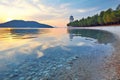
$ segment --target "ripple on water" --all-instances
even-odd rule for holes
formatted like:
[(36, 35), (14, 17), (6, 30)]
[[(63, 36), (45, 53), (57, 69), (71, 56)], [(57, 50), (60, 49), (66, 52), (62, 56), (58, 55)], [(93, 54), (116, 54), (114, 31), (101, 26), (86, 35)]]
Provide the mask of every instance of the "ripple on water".
[[(104, 68), (106, 63), (107, 63), (108, 58), (111, 57), (112, 53), (114, 50), (113, 42), (115, 41), (114, 35), (111, 33), (107, 31), (95, 30), (87, 29), (89, 30), (79, 29), (66, 29), (61, 29), (12, 29), (8, 30), (4, 29), (1, 29), (2, 32), (0, 36), (1, 40), (0, 48), (0, 72), (1, 72), (0, 76), (1, 80), (5, 79), (6, 80), (17, 80), (15, 79), (24, 80), (28, 80), (30, 79), (37, 80), (41, 79), (46, 80), (71, 80), (69, 79), (78, 80), (80, 79), (85, 80), (99, 80), (103, 79), (107, 80), (106, 76), (110, 76), (106, 72), (107, 69)], [(113, 76), (112, 73), (111, 76)]]

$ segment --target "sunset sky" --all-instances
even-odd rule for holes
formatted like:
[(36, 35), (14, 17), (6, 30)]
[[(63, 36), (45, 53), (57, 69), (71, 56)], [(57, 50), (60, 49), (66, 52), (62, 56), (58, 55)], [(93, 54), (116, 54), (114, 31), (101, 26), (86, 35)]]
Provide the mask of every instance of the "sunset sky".
[(0, 23), (1, 23), (12, 20), (23, 20), (36, 21), (38, 22), (47, 24), (58, 27), (65, 27), (66, 25), (69, 21), (69, 16), (72, 15), (76, 18), (74, 19), (81, 19), (79, 18), (90, 16), (100, 12), (100, 11), (105, 10), (109, 8), (113, 8), (114, 9), (116, 8), (119, 3), (120, 5), (120, 0), (0, 0)]

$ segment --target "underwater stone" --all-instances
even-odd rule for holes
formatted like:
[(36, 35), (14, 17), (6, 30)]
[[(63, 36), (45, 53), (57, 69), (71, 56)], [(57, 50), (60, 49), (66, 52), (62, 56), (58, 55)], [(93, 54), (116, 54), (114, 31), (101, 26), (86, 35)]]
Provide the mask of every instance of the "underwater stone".
[(56, 67), (62, 67), (64, 65), (61, 64)]
[(20, 77), (19, 80), (25, 80), (25, 77)]
[(70, 70), (72, 68), (69, 66), (65, 68), (68, 70)]
[(55, 70), (58, 68), (54, 67), (51, 69)]
[(37, 79), (39, 78), (35, 77), (31, 80), (39, 80)]
[(14, 72), (18, 72), (18, 69), (15, 69)]
[(10, 78), (18, 76), (17, 74), (12, 74), (9, 76)]
[(30, 76), (25, 79), (27, 80), (31, 80), (32, 77)]

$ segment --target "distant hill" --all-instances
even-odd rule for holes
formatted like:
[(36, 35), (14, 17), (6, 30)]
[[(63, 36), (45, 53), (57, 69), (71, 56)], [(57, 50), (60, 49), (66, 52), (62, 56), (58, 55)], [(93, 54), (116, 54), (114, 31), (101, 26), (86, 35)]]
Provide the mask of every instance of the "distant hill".
[(3, 23), (0, 24), (0, 27), (2, 27), (9, 28), (7, 27), (14, 28), (54, 28), (52, 26), (44, 24), (39, 23), (34, 21), (30, 21), (18, 20), (14, 20), (10, 21)]

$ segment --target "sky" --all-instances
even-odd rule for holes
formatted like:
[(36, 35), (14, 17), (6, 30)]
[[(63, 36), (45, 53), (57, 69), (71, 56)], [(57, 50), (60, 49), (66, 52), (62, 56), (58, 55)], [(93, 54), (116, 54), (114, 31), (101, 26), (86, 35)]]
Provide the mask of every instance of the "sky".
[(91, 16), (98, 13), (99, 15), (100, 11), (107, 10), (108, 8), (112, 8), (114, 9), (116, 8), (119, 3), (120, 5), (120, 0), (0, 0), (0, 23), (6, 22), (12, 20), (19, 20), (34, 21), (38, 21), (36, 22), (47, 24), (56, 27), (65, 27), (68, 22), (69, 24), (69, 18), (72, 14), (73, 15), (75, 19), (80, 19), (84, 17)]

